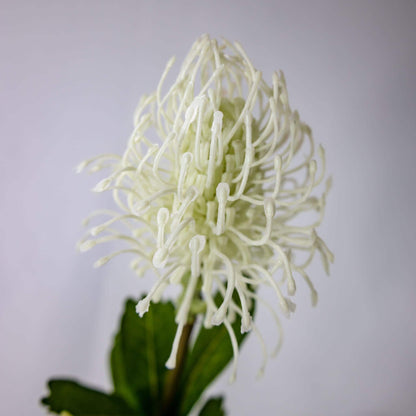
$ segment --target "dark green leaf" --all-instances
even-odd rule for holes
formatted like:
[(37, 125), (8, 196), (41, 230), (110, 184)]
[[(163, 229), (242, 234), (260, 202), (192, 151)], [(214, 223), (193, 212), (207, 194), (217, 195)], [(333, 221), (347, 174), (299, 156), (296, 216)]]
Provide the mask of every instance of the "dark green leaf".
[(172, 303), (162, 303), (152, 304), (148, 312), (140, 319), (135, 310), (136, 302), (132, 300), (127, 300), (125, 311), (121, 321), (120, 331), (116, 336), (111, 356), (112, 376), (116, 393), (122, 397), (133, 407), (142, 407), (148, 414), (152, 414), (159, 405), (163, 392), (164, 379), (167, 372), (165, 364), (169, 356), (176, 328), (174, 320), (174, 308)]
[(58, 414), (65, 411), (74, 416), (128, 416), (132, 415), (139, 416), (142, 415), (136, 411), (131, 409), (122, 399), (113, 395), (108, 395), (102, 392), (83, 386), (72, 380), (50, 380), (48, 384), (50, 392), (49, 396), (42, 399), (42, 404), (48, 407), (48, 410)]
[[(208, 385), (220, 374), (233, 358), (233, 351), (229, 335), (224, 325), (209, 329), (201, 328), (194, 345), (188, 357), (183, 376), (181, 386), (182, 401), (180, 411), (181, 416), (187, 415)], [(237, 339), (238, 344), (241, 345), (247, 334), (241, 334), (241, 320), (237, 318), (232, 326)], [(254, 313), (254, 305), (253, 303), (252, 313)]]
[(199, 416), (225, 416), (225, 411), (223, 407), (223, 398), (221, 397), (216, 397), (208, 400), (200, 411)]
[(110, 360), (111, 369), (113, 381), (114, 389), (117, 394), (125, 399), (127, 403), (134, 407), (140, 407), (139, 399), (135, 395), (133, 389), (131, 389), (126, 378), (124, 365), (123, 358), (123, 354), (121, 346), (120, 338), (120, 334), (117, 334), (114, 341), (114, 345), (111, 353)]

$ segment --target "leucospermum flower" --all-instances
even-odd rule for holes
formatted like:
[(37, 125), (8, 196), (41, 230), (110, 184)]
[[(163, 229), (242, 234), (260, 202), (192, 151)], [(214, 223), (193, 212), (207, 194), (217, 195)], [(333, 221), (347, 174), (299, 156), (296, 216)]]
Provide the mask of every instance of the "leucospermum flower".
[[(128, 244), (125, 248), (100, 259), (94, 264), (99, 267), (121, 253), (130, 253), (134, 256), (132, 267), (141, 273), (150, 267), (158, 277), (150, 292), (136, 306), (140, 317), (147, 311), (151, 302), (157, 302), (169, 284), (183, 284), (183, 293), (178, 302), (176, 321), (178, 326), (167, 367), (174, 368), (181, 333), (190, 316), (193, 302), (203, 300), (203, 325), (208, 328), (214, 325), (224, 325), (230, 336), (235, 357), (234, 374), (238, 352), (236, 338), (231, 325), (237, 316), (241, 316), (241, 332), (253, 330), (261, 337), (250, 316), (250, 308), (259, 286), (268, 285), (274, 290), (280, 310), (287, 315), (294, 311), (294, 304), (290, 299), (296, 292), (296, 281), (299, 277), (310, 287), (312, 302), (316, 303), (317, 294), (305, 270), (318, 251), (327, 271), (333, 256), (315, 230), (322, 220), (329, 181), (318, 197), (312, 193), (325, 177), (323, 147), (316, 149), (310, 129), (290, 107), (283, 73), (273, 73), (271, 85), (267, 84), (239, 44), (224, 40), (221, 44), (205, 35), (196, 41), (185, 60), (174, 83), (168, 89), (163, 85), (174, 63), (174, 58), (169, 61), (155, 92), (141, 98), (134, 116), (134, 129), (123, 155), (103, 155), (81, 163), (79, 171), (87, 167), (93, 172), (108, 167), (111, 173), (94, 188), (95, 192), (111, 191), (118, 210), (99, 212), (92, 216), (109, 215), (106, 220), (90, 229), (89, 235), (79, 243), (82, 252), (97, 244), (118, 239)], [(220, 306), (213, 301), (217, 292), (222, 296)], [(316, 214), (311, 221), (309, 213)]]

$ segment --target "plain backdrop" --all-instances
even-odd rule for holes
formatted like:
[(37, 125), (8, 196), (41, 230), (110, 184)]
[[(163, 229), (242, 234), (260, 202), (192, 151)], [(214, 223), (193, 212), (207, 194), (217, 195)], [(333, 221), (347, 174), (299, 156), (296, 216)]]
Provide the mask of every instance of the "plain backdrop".
[[(240, 41), (257, 67), (269, 80), (273, 69), (285, 70), (290, 101), (313, 130), (316, 141), (324, 144), (334, 183), (321, 233), (337, 257), (329, 279), (317, 264), (310, 271), (320, 296), (318, 308), (311, 308), (306, 290), (300, 284), (296, 316), (284, 322), (285, 342), (278, 357), (269, 361), (264, 378), (256, 380), (261, 350), (254, 338), (242, 350), (237, 381), (228, 386), (226, 373), (210, 390), (225, 393), (228, 415), (344, 416), (409, 416), (416, 413), (416, 278), (415, 274), (416, 88), (416, 2), (412, 1), (134, 1), (4, 1), (0, 1), (0, 118), (1, 138), (0, 169), (1, 202), (0, 207), (0, 415), (35, 416), (46, 414), (38, 405), (38, 398), (46, 393), (45, 382), (51, 376), (72, 376), (102, 388), (110, 387), (106, 358), (125, 297), (137, 297), (150, 286), (151, 278), (138, 281), (123, 257), (96, 271), (91, 264), (106, 250), (102, 247), (80, 256), (74, 246), (83, 233), (81, 221), (93, 208), (110, 207), (110, 199), (89, 192), (100, 177), (74, 174), (73, 168), (83, 159), (104, 152), (122, 152), (132, 126), (132, 113), (141, 94), (154, 90), (167, 60), (175, 54), (180, 62), (196, 37), (203, 33)], [(269, 343), (274, 341), (274, 327), (267, 314), (259, 313), (258, 320)]]

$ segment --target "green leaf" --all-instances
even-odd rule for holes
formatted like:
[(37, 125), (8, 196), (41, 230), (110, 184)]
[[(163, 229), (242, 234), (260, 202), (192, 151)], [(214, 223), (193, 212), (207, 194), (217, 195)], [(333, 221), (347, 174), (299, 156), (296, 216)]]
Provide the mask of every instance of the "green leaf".
[(153, 414), (159, 406), (163, 393), (164, 380), (167, 372), (165, 364), (169, 356), (176, 329), (174, 307), (172, 303), (159, 303), (151, 305), (148, 312), (141, 318), (137, 315), (135, 308), (137, 302), (130, 299), (126, 303), (125, 311), (121, 321), (120, 330), (116, 336), (111, 356), (112, 377), (116, 394), (124, 398), (132, 407), (141, 408), (148, 414)]
[(120, 398), (114, 395), (108, 395), (102, 392), (83, 386), (72, 380), (59, 380), (55, 379), (48, 382), (50, 392), (49, 396), (42, 399), (41, 401), (43, 405), (47, 406), (49, 411), (53, 412), (58, 414), (65, 411), (74, 416), (128, 416), (132, 415), (139, 416), (143, 414), (132, 409)]
[[(183, 416), (187, 415), (201, 395), (211, 382), (220, 374), (233, 358), (233, 351), (229, 335), (224, 325), (207, 329), (201, 328), (194, 345), (187, 359), (181, 385), (182, 403), (181, 401), (180, 415)], [(237, 339), (238, 344), (241, 345), (248, 333), (241, 334), (241, 320), (237, 318), (232, 326)], [(254, 314), (254, 303), (251, 313)]]
[(199, 416), (225, 416), (225, 411), (223, 407), (223, 398), (221, 397), (214, 397), (216, 398), (211, 398), (206, 402), (204, 406), (199, 413)]

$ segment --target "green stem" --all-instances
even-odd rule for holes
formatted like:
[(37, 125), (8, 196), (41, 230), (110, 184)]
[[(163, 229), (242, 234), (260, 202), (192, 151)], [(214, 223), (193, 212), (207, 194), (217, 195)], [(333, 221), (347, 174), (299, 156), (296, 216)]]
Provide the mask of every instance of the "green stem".
[(177, 416), (179, 411), (180, 397), (178, 396), (178, 392), (189, 346), (190, 338), (194, 324), (194, 320), (184, 326), (182, 334), (179, 343), (175, 368), (168, 373), (166, 377), (164, 393), (161, 409), (159, 416)]

